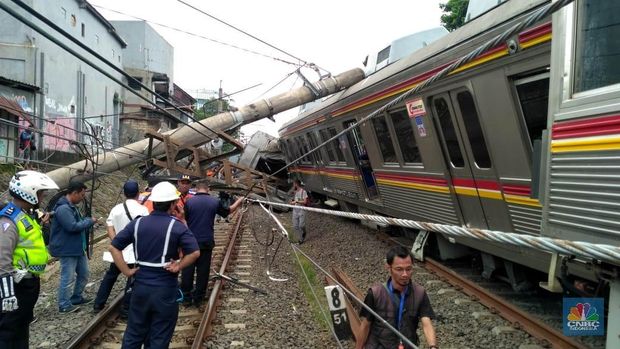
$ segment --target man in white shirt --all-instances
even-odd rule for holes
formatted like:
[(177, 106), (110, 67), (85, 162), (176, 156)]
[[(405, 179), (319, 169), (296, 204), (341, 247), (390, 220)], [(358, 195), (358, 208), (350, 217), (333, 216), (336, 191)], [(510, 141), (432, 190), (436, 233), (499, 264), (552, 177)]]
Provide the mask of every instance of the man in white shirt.
[[(141, 216), (146, 216), (149, 214), (148, 209), (137, 201), (139, 194), (139, 186), (137, 182), (129, 179), (124, 185), (123, 189), (126, 200), (112, 208), (106, 222), (108, 236), (112, 241), (117, 233), (123, 229), (129, 222)], [(113, 287), (120, 273), (114, 262), (110, 253), (106, 251), (103, 256), (103, 260), (111, 263), (108, 270), (103, 278), (94, 303), (93, 309), (96, 313), (100, 311), (104, 308)], [(135, 260), (133, 245), (129, 245), (122, 251), (125, 262), (133, 267)], [(129, 306), (130, 295), (127, 292), (130, 286), (130, 281), (127, 280), (123, 305), (121, 312), (121, 316), (126, 316)]]
[[(306, 211), (298, 208), (293, 208), (293, 213), (292, 217), (293, 223), (293, 227), (298, 239), (299, 244), (303, 243), (306, 237), (305, 221)], [(292, 205), (299, 206), (307, 206), (309, 200), (308, 195), (306, 191), (301, 184), (301, 180), (295, 179), (293, 182), (294, 198), (291, 202)]]

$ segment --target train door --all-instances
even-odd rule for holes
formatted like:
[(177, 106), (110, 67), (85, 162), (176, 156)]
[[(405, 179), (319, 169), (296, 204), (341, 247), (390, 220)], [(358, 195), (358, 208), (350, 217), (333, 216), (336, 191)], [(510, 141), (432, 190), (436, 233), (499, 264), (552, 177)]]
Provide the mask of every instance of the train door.
[[(350, 146), (352, 156), (358, 172), (361, 177), (359, 181), (361, 187), (369, 200), (373, 200), (378, 198), (378, 191), (374, 174), (360, 130), (356, 127), (347, 133), (347, 139)], [(344, 128), (348, 128), (357, 121), (355, 120), (351, 120), (344, 122)]]
[(491, 162), (472, 96), (468, 90), (464, 89), (449, 92), (431, 97), (431, 105), (434, 112), (437, 132), (439, 132), (447, 168), (452, 178), (452, 182), (464, 221), (467, 226), (486, 229), (490, 228), (489, 220), (491, 212), (485, 212), (485, 199), (494, 199), (501, 198), (495, 174), (491, 167)]
[[(331, 191), (330, 183), (327, 177), (326, 167), (325, 160), (324, 151), (325, 147), (313, 153), (315, 161), (315, 168), (318, 172), (318, 176), (320, 177), (323, 188), (326, 191)], [(307, 134), (310, 146), (311, 150), (318, 146), (316, 135), (313, 131)]]

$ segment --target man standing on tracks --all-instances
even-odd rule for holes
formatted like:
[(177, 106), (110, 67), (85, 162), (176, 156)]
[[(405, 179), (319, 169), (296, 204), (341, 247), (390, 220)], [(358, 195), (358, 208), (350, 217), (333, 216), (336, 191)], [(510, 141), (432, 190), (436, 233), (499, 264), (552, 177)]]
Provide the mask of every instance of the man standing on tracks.
[[(21, 171), (14, 175), (9, 184), (9, 192), (13, 199), (0, 212), (0, 348), (13, 349), (29, 349), (29, 325), (33, 318), (33, 309), (38, 298), (40, 289), (40, 281), (39, 277), (44, 271), (48, 260), (48, 256), (43, 237), (41, 227), (33, 217), (35, 211), (42, 199), (46, 190), (59, 189), (55, 182), (45, 174), (33, 171)], [(42, 222), (49, 220), (49, 214), (45, 214), (42, 218)]]
[[(123, 185), (123, 190), (126, 200), (112, 208), (106, 222), (107, 224), (107, 233), (110, 240), (113, 240), (117, 232), (121, 231), (129, 222), (138, 217), (149, 215), (148, 209), (136, 201), (139, 195), (139, 186), (137, 182), (133, 180), (129, 180)], [(99, 288), (94, 304), (93, 309), (95, 313), (101, 311), (104, 307), (120, 272), (114, 263), (111, 254), (105, 251), (103, 260), (111, 263), (109, 268), (104, 276)], [(132, 269), (135, 263), (135, 258), (132, 245), (130, 245), (123, 250), (123, 257), (126, 262)], [(123, 305), (121, 309), (121, 317), (127, 317), (129, 306), (130, 294), (127, 293), (130, 285), (130, 279), (128, 279), (125, 288), (125, 295)]]
[[(407, 249), (401, 246), (395, 246), (388, 251), (386, 258), (386, 268), (391, 275), (386, 282), (373, 285), (368, 291), (364, 303), (381, 317), (388, 322), (402, 334), (417, 346), (420, 342), (417, 333), (418, 324), (421, 319), (423, 332), (427, 343), (430, 349), (438, 349), (434, 328), (431, 319), (435, 316), (427, 294), (423, 287), (411, 281), (413, 269), (413, 257)], [(356, 349), (395, 348), (403, 349), (406, 348), (399, 336), (372, 315), (368, 310), (363, 307), (359, 315), (362, 319)]]
[[(216, 198), (209, 195), (209, 187), (207, 181), (199, 181), (196, 186), (197, 193), (185, 203), (185, 214), (188, 226), (196, 238), (200, 249), (200, 256), (196, 262), (183, 269), (181, 281), (181, 287), (186, 303), (192, 303), (198, 307), (204, 300), (206, 293), (210, 270), (212, 251), (215, 244), (214, 237), (214, 222), (216, 214), (225, 217), (234, 212), (243, 202), (243, 198), (238, 198), (229, 208), (226, 201)], [(196, 273), (196, 287), (192, 292), (194, 277)]]
[[(79, 309), (78, 305), (90, 303), (91, 299), (84, 298), (82, 294), (87, 283), (89, 274), (88, 261), (86, 254), (87, 246), (87, 230), (99, 221), (93, 217), (83, 218), (76, 205), (85, 199), (87, 186), (81, 182), (75, 181), (70, 183), (67, 189), (67, 194), (59, 199), (54, 208), (55, 215), (52, 221), (49, 249), (52, 256), (59, 258), (60, 266), (60, 279), (58, 293), (58, 304), (60, 313), (70, 313)], [(74, 289), (71, 295), (71, 288)]]
[[(305, 241), (306, 235), (305, 223), (306, 217), (306, 211), (302, 209), (298, 208), (293, 208), (292, 218), (294, 231), (296, 232), (296, 236), (298, 239), (299, 244), (301, 244)], [(306, 191), (303, 187), (299, 179), (295, 179), (293, 182), (294, 198), (290, 203), (291, 205), (300, 206), (307, 206), (309, 201), (308, 195)]]
[[(116, 265), (125, 276), (134, 278), (127, 328), (124, 335), (122, 349), (139, 349), (147, 340), (151, 349), (168, 348), (178, 317), (178, 301), (182, 300), (178, 285), (178, 272), (195, 262), (200, 253), (196, 239), (188, 228), (172, 215), (180, 195), (174, 185), (168, 182), (162, 182), (154, 186), (149, 199), (153, 202), (153, 212), (148, 216), (135, 219), (115, 236), (109, 249)], [(130, 268), (124, 260), (122, 252), (129, 244), (133, 244), (136, 263), (136, 268)], [(179, 260), (179, 250), (183, 251), (183, 257)]]

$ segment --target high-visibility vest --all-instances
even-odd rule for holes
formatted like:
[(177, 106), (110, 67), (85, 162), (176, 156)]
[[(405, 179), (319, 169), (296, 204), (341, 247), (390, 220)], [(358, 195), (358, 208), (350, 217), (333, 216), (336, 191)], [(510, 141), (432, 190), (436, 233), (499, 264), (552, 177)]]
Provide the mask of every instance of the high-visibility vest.
[(18, 269), (27, 270), (33, 274), (38, 275), (43, 273), (47, 264), (48, 256), (42, 233), (42, 229), (38, 223), (18, 207), (11, 202), (0, 211), (0, 215), (7, 217), (16, 225), (18, 232), (19, 238), (13, 254), (13, 266)]

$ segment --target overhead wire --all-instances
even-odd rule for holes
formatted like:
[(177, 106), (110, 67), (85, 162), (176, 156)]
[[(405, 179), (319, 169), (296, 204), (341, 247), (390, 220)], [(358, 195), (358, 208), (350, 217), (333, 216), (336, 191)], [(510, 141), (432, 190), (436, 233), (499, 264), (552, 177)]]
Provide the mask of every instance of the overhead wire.
[[(72, 143), (86, 144), (82, 142), (50, 133), (38, 128), (33, 126), (32, 128), (23, 125), (6, 119), (0, 119), (0, 122), (13, 126), (24, 129), (29, 129), (41, 134)], [(114, 149), (107, 149), (107, 151), (111, 151), (120, 154), (130, 156), (140, 156), (146, 160), (146, 155), (136, 150), (129, 148), (125, 146), (120, 146)], [(42, 120), (49, 123), (56, 124), (53, 120), (47, 119), (43, 117), (35, 115), (34, 113), (27, 112), (22, 109), (18, 109), (10, 106), (3, 106), (4, 109), (10, 110), (14, 111), (18, 113), (22, 113), (35, 118)], [(82, 135), (92, 137), (91, 134), (65, 125), (57, 124), (57, 126), (67, 129)], [(126, 153), (117, 149), (120, 148), (130, 151), (134, 152), (136, 155)], [(112, 142), (101, 139), (100, 141), (108, 143), (113, 144)]]
[[(276, 50), (282, 53), (303, 63), (303, 65), (308, 65), (308, 62), (268, 42), (253, 35), (248, 32), (237, 27), (215, 16), (210, 14), (205, 11), (194, 6), (182, 0), (176, 0), (180, 3), (208, 17), (235, 30)], [(328, 71), (319, 67), (321, 69), (327, 72)], [(318, 67), (315, 63), (314, 66)]]
[(292, 65), (299, 66), (299, 64), (269, 55), (235, 45), (231, 44), (196, 33), (191, 32), (164, 24), (145, 19), (140, 17), (102, 6), (98, 5), (93, 5), (94, 7), (102, 9), (111, 12), (123, 15), (132, 18), (140, 20), (150, 24), (152, 24), (172, 30), (185, 34), (203, 39), (222, 45), (243, 51), (252, 54), (260, 56), (281, 62), (287, 64)]
[(428, 87), (452, 73), (457, 69), (479, 57), (487, 51), (500, 45), (514, 35), (544, 18), (561, 8), (574, 0), (558, 0), (543, 7), (533, 13), (523, 20), (502, 33), (497, 35), (472, 51), (468, 54), (458, 59), (437, 73), (383, 105), (358, 121), (352, 124), (317, 146), (307, 151), (300, 156), (278, 170), (271, 175), (275, 175), (289, 168), (309, 155), (314, 153), (326, 145), (330, 143), (366, 122), (402, 102), (407, 98), (426, 89)]
[[(119, 85), (162, 112), (168, 117), (186, 126), (209, 139), (213, 138), (189, 124), (133, 89), (103, 69), (53, 36), (52, 35), (5, 4), (0, 1), (0, 7), (18, 20), (53, 42), (60, 47), (85, 63)], [(11, 0), (27, 12), (35, 17), (87, 52), (95, 57), (118, 73), (125, 77), (130, 81), (139, 85), (145, 90), (160, 99), (183, 115), (196, 122), (197, 120), (151, 89), (134, 78), (123, 70), (77, 39), (60, 27), (20, 0)], [(197, 123), (216, 136), (217, 132), (202, 123)]]
[[(380, 316), (372, 309), (361, 300), (355, 296), (353, 292), (349, 290), (315, 261), (298, 247), (289, 241), (290, 247), (292, 248), (301, 267), (301, 263), (297, 254), (297, 252), (301, 254), (324, 274), (331, 279), (342, 288), (344, 292), (348, 294), (353, 299), (387, 327), (405, 343), (413, 348), (418, 349), (410, 340), (388, 322)], [(252, 200), (258, 202), (260, 206), (277, 225), (283, 236), (288, 237), (289, 233), (276, 216), (263, 205), (263, 202)], [(339, 340), (332, 326), (331, 328), (334, 336), (339, 344), (341, 345)], [(323, 315), (326, 316), (320, 302), (319, 301)], [(309, 288), (313, 289), (311, 284)]]

